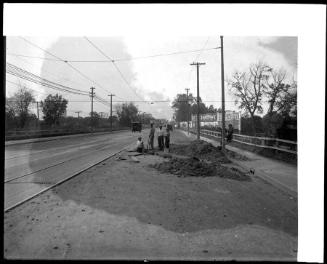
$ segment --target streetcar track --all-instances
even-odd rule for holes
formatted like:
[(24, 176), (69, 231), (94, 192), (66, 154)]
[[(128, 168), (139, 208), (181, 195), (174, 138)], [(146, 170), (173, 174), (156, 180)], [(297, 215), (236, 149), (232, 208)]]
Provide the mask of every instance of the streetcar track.
[(5, 180), (4, 183), (8, 183), (18, 179), (26, 177), (38, 172), (40, 172), (48, 169), (62, 164), (73, 160), (81, 157), (86, 156), (92, 153), (103, 150), (109, 146), (105, 146), (101, 148), (97, 148), (90, 152), (88, 152), (85, 154), (80, 155), (67, 160), (65, 160), (61, 162), (54, 164), (44, 168), (42, 168), (38, 170), (31, 172), (27, 174), (22, 175), (11, 179)]
[[(30, 152), (26, 154), (16, 156), (5, 158), (6, 161), (27, 156), (30, 156), (38, 154), (43, 152), (47, 152), (50, 151), (46, 149), (44, 150), (37, 151), (33, 152)], [(62, 147), (53, 148), (52, 147), (51, 152), (54, 152), (58, 150), (68, 148), (72, 146), (74, 146), (77, 144), (69, 144), (71, 145), (66, 145)], [(93, 144), (91, 143), (96, 143), (107, 142), (107, 138), (106, 140), (96, 140), (89, 142), (88, 143), (86, 146)], [(82, 144), (81, 142), (80, 145)]]
[(26, 202), (43, 193), (67, 181), (89, 169), (112, 157), (118, 154), (126, 149), (132, 145), (135, 145), (132, 143), (124, 147), (120, 150), (115, 152), (116, 153), (111, 154), (108, 156), (83, 169), (77, 172), (76, 172), (69, 176), (57, 182), (50, 186), (49, 186), (42, 190), (34, 194), (33, 194), (26, 198), (10, 206), (3, 211), (6, 212), (7, 212)]

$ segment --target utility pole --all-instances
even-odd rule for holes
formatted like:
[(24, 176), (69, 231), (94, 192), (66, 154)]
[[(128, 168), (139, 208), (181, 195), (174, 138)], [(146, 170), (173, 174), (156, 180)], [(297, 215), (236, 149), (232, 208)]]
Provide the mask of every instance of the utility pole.
[(93, 99), (95, 95), (94, 90), (96, 88), (92, 87), (90, 88), (91, 90), (90, 94), (91, 98), (91, 122), (93, 128)]
[(79, 117), (79, 113), (82, 111), (76, 111), (74, 112), (78, 114), (78, 119)]
[(199, 94), (199, 66), (201, 65), (205, 65), (205, 63), (194, 62), (191, 64), (189, 65), (196, 65), (197, 67), (197, 140), (200, 140), (200, 108), (199, 103), (200, 99)]
[(190, 117), (189, 108), (189, 101), (188, 92), (190, 89), (189, 88), (185, 88), (185, 89), (187, 92), (187, 121), (188, 133), (189, 135), (189, 115)]
[(116, 95), (112, 94), (109, 94), (108, 96), (110, 96), (110, 130), (112, 133), (112, 97)]
[(225, 141), (224, 143), (225, 135), (225, 100), (224, 83), (224, 65), (223, 48), (223, 36), (220, 36), (221, 44), (221, 79), (222, 97), (222, 134), (221, 143), (222, 151), (226, 150), (225, 149)]
[(91, 90), (90, 94), (91, 98), (91, 117), (93, 120), (93, 99), (95, 95), (94, 90), (96, 88), (92, 87), (90, 88)]
[(36, 102), (37, 106), (37, 118), (39, 122), (39, 102), (38, 101)]

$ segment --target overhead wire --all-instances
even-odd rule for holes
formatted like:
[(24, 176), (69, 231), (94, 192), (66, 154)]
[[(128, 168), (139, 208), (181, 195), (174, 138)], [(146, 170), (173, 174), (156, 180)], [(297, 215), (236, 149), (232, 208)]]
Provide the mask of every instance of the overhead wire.
[[(10, 74), (20, 78), (46, 87), (61, 91), (62, 92), (66, 92), (80, 95), (89, 96), (89, 93), (78, 89), (76, 89), (66, 86), (53, 82), (20, 68), (12, 64), (7, 62), (7, 67), (6, 72)], [(95, 96), (95, 100), (96, 99), (101, 102), (107, 106), (108, 106), (108, 102), (104, 99), (99, 96)]]
[(79, 73), (82, 76), (94, 84), (95, 84), (99, 87), (103, 89), (104, 91), (109, 92), (99, 84), (93, 80), (91, 79), (86, 75), (79, 70), (68, 62), (68, 61), (61, 58), (42, 48), (30, 41), (22, 37), (21, 37), (22, 39), (31, 45), (38, 48), (39, 49), (56, 58), (65, 63), (71, 68), (75, 71)]
[[(42, 68), (42, 72), (45, 72), (56, 78), (58, 82), (59, 80), (59, 78), (61, 82), (62, 81), (67, 81), (63, 79), (64, 80), (60, 79), (59, 77), (59, 76), (54, 74), (54, 73)], [(18, 57), (20, 56), (16, 57), (17, 58), (25, 63), (26, 63), (28, 64), (33, 66), (36, 65), (27, 60), (22, 57)], [(75, 81), (76, 80), (69, 80), (69, 82), (72, 82), (80, 86), (82, 86), (84, 85), (80, 83)]]
[(119, 73), (121, 77), (127, 85), (133, 92), (137, 97), (141, 99), (141, 97), (139, 97), (139, 94), (138, 96), (135, 90), (134, 90), (126, 79), (122, 72), (121, 71), (115, 63), (115, 61), (110, 57), (106, 54), (90, 40), (86, 37), (84, 37), (92, 46), (104, 56), (111, 61), (113, 65)]
[[(195, 50), (181, 51), (174, 52), (168, 53), (157, 54), (144, 56), (127, 58), (121, 58), (113, 59), (111, 58), (107, 60), (68, 60), (70, 59), (64, 60), (65, 62), (86, 63), (107, 63), (114, 62), (129, 61), (136, 60), (153, 58), (167, 56), (177, 55), (191, 53), (207, 51), (217, 49), (217, 47), (213, 48), (203, 49), (205, 48)], [(36, 56), (31, 56), (20, 54), (12, 53), (8, 53), (8, 55), (31, 58), (38, 59), (42, 59), (56, 61), (62, 61), (62, 59), (58, 59), (44, 58)]]

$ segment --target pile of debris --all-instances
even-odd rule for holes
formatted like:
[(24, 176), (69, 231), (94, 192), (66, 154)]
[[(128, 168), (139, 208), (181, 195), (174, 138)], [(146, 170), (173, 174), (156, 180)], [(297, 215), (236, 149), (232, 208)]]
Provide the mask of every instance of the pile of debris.
[(171, 144), (170, 148), (170, 152), (172, 153), (194, 157), (195, 157), (213, 162), (226, 163), (230, 163), (230, 161), (221, 150), (220, 148), (215, 147), (211, 144), (202, 140), (194, 140), (189, 144), (181, 145)]
[(153, 165), (149, 165), (155, 168), (160, 171), (165, 173), (169, 173), (174, 174), (179, 176), (177, 177), (196, 176), (204, 177), (207, 176), (213, 176), (217, 175), (217, 170), (215, 165), (211, 163), (208, 163), (199, 159), (194, 157), (192, 158), (188, 158), (184, 159), (178, 158), (173, 157), (167, 161), (161, 163), (157, 163)]
[(220, 149), (215, 147), (211, 144), (204, 141), (199, 141), (195, 140), (188, 144), (180, 144), (182, 145), (171, 144), (170, 153), (165, 155), (159, 155), (169, 160), (149, 166), (156, 169), (163, 173), (167, 173), (176, 175), (179, 177), (189, 177), (187, 176), (200, 177), (217, 176), (219, 177), (242, 181), (246, 181), (251, 180), (250, 176), (243, 172), (229, 165), (230, 161)]

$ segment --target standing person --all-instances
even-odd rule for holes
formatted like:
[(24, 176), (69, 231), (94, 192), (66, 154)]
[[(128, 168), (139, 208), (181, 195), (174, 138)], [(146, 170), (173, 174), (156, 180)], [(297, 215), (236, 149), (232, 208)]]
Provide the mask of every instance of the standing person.
[(233, 128), (232, 124), (229, 124), (227, 134), (227, 142), (231, 142), (233, 137)]
[(157, 135), (158, 133), (158, 142), (159, 150), (163, 150), (163, 132), (162, 125), (160, 125), (159, 128)]
[(168, 150), (169, 153), (170, 151), (170, 130), (168, 126), (167, 125), (165, 136), (165, 148), (169, 149)]
[(154, 147), (154, 142), (155, 128), (153, 127), (153, 123), (152, 122), (150, 126), (152, 127), (150, 129), (149, 140), (150, 147), (153, 151)]

